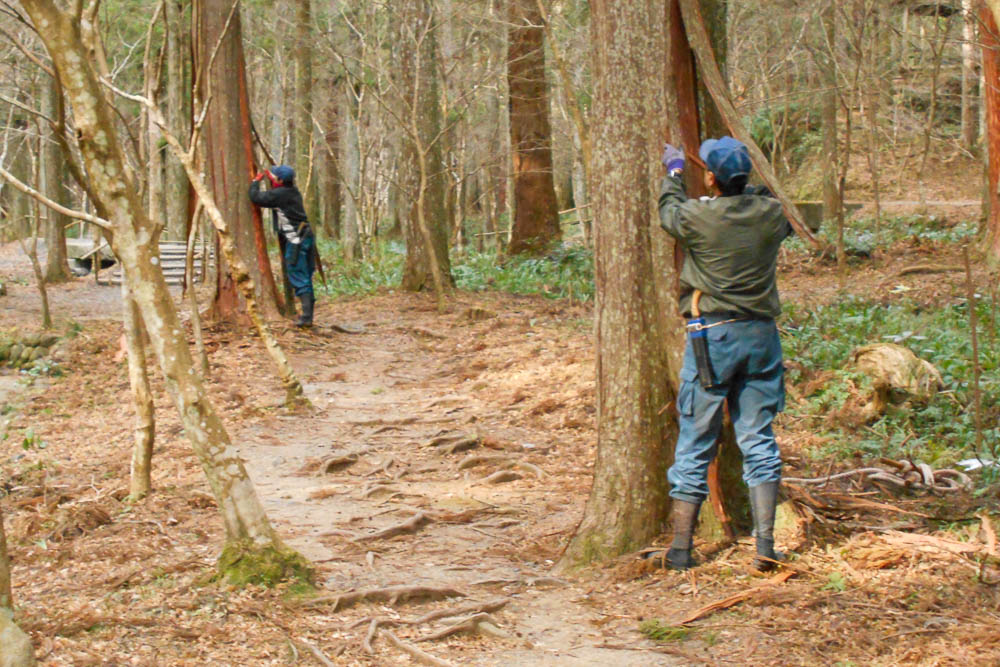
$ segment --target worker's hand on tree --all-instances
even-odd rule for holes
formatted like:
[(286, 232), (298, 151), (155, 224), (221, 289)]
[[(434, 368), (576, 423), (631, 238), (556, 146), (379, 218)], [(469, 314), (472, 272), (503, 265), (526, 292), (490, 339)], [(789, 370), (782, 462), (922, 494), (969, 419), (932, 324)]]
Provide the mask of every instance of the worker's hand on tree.
[(684, 169), (685, 159), (683, 151), (679, 148), (668, 143), (664, 145), (664, 149), (661, 160), (668, 172), (680, 171)]
[(254, 183), (255, 182), (261, 181), (264, 177), (264, 172), (258, 172), (254, 178), (253, 179)]

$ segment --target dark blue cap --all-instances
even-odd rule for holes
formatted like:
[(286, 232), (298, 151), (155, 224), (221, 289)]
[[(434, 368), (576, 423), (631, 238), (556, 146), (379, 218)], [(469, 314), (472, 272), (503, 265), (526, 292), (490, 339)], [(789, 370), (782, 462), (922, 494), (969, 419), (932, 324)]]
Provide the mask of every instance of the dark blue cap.
[(730, 136), (725, 136), (719, 139), (711, 139), (704, 141), (699, 150), (699, 155), (709, 171), (715, 174), (717, 181), (722, 184), (727, 184), (737, 177), (742, 176), (749, 176), (752, 169), (752, 165), (747, 147), (741, 142)]
[(271, 167), (271, 172), (274, 177), (286, 184), (293, 183), (295, 176), (295, 172), (290, 166), (284, 165)]

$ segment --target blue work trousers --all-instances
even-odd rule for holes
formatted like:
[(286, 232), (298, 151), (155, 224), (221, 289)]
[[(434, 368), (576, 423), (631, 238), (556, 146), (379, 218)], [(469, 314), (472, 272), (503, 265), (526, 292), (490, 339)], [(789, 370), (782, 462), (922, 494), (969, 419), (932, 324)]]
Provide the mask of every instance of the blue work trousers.
[(298, 244), (286, 243), (284, 254), (285, 266), (288, 279), (297, 297), (313, 293), (312, 275), (315, 270), (315, 261), (313, 252), (314, 240), (313, 236), (306, 236)]
[[(782, 467), (779, 450), (772, 429), (773, 418), (784, 408), (784, 384), (781, 346), (775, 321), (768, 319), (747, 319), (719, 325), (706, 329), (714, 385), (707, 389), (701, 385), (690, 340), (686, 345), (678, 395), (679, 433), (674, 463), (668, 472), (672, 498), (698, 504), (708, 497), (707, 470), (717, 453), (717, 443), (722, 424), (724, 407), (727, 402), (739, 446), (743, 456), (743, 478), (749, 487), (780, 480)], [(729, 318), (705, 315), (707, 325)]]

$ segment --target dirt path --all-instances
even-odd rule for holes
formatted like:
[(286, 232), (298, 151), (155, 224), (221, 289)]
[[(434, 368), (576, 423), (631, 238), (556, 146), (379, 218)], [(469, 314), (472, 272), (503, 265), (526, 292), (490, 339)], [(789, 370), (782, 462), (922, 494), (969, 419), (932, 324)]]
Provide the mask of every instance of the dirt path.
[[(493, 315), (487, 323), (462, 322), (461, 314), (421, 326), (410, 325), (414, 317), (374, 305), (364, 322), (364, 334), (342, 336), (334, 357), (322, 351), (292, 355), (318, 413), (310, 418), (278, 418), (238, 432), (246, 459), (269, 512), (291, 544), (322, 566), (321, 585), (333, 592), (399, 585), (453, 587), (477, 602), (508, 597), (510, 602), (496, 617), (511, 639), (483, 640), (453, 656), (436, 646), (424, 647), (439, 655), (476, 665), (632, 665), (677, 664), (677, 659), (642, 651), (594, 648), (604, 643), (642, 647), (634, 622), (623, 635), (600, 627), (607, 618), (588, 606), (585, 586), (551, 576), (552, 559), (531, 552), (534, 534), (565, 533), (575, 524), (578, 508), (559, 493), (557, 479), (572, 483), (564, 473), (559, 441), (552, 433), (519, 425), (498, 409), (496, 392), (503, 385), (455, 381), (467, 366), (476, 366), (474, 344), (480, 330), (519, 316)], [(384, 539), (365, 539), (420, 513), (430, 521), (414, 534)], [(318, 466), (317, 457), (356, 454), (357, 460), (331, 471), (302, 473)], [(427, 443), (452, 436), (475, 439), (451, 454)], [(520, 478), (495, 485), (482, 480), (509, 467)], [(429, 327), (468, 330), (468, 336), (448, 337)], [(486, 456), (482, 464), (460, 469), (459, 462)], [(322, 321), (338, 316), (327, 308)]]

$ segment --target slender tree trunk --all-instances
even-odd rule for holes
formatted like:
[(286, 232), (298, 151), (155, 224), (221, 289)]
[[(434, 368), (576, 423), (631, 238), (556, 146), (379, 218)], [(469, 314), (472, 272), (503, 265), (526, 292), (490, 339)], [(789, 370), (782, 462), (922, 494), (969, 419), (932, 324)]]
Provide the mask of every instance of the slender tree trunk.
[[(190, 131), (191, 100), (190, 81), (185, 63), (185, 35), (189, 33), (184, 26), (185, 8), (190, 6), (190, 0), (168, 0), (165, 4), (166, 28), (166, 115), (169, 129), (175, 136), (186, 138)], [(168, 152), (166, 156), (165, 187), (166, 221), (166, 237), (172, 240), (185, 240), (188, 223), (190, 187), (182, 165)]]
[(826, 167), (823, 171), (823, 220), (828, 221), (836, 221), (841, 204), (836, 175), (836, 166), (838, 162), (837, 137), (838, 80), (834, 58), (836, 39), (836, 25), (835, 0), (828, 0), (828, 4), (823, 10), (821, 16), (825, 38), (825, 47), (821, 51), (822, 76), (825, 89), (822, 95), (822, 151), (824, 163)]
[(13, 608), (13, 603), (9, 562), (4, 531), (2, 510), (0, 510), (0, 664), (4, 667), (31, 667), (35, 665), (34, 653), (28, 636), (14, 623), (12, 618)]
[[(42, 139), (40, 154), (42, 163), (43, 191), (53, 201), (68, 207), (70, 203), (68, 193), (65, 186), (66, 176), (65, 162), (60, 144), (53, 135), (55, 130), (51, 125), (43, 124)], [(45, 236), (46, 254), (45, 279), (47, 283), (56, 283), (68, 280), (71, 274), (69, 269), (65, 236), (65, 230), (70, 221), (68, 217), (49, 209), (46, 216)], [(56, 81), (52, 79), (42, 83), (42, 113), (49, 118), (56, 118), (58, 114), (60, 91)]]
[(974, 0), (962, 0), (963, 29), (962, 48), (961, 128), (962, 144), (969, 151), (974, 149), (978, 140), (979, 114), (977, 100), (979, 92), (977, 88), (979, 78), (976, 72), (976, 58), (975, 47), (977, 18), (974, 5)]
[[(277, 289), (267, 253), (260, 211), (248, 200), (247, 190), (254, 171), (254, 161), (242, 43), (242, 32), (239, 9), (232, 11), (232, 0), (200, 0), (195, 4), (198, 30), (195, 50), (201, 86), (198, 92), (202, 101), (211, 98), (204, 126), (204, 171), (214, 199), (228, 223), (239, 256), (244, 259), (255, 286), (255, 295), (266, 318), (276, 316), (281, 310)], [(246, 305), (241, 301), (236, 281), (224, 256), (220, 256), (213, 315), (218, 319), (241, 325), (246, 325)], [(209, 61), (218, 45), (218, 51), (209, 70)]]
[(312, 102), (313, 88), (313, 74), (312, 53), (314, 46), (311, 0), (296, 0), (294, 30), (295, 34), (294, 65), (295, 87), (294, 119), (295, 162), (299, 167), (297, 177), (304, 199), (310, 221), (318, 222), (320, 208), (317, 184), (317, 156), (314, 152), (313, 143), (313, 106)]
[(1000, 262), (1000, 182), (1000, 35), (997, 22), (992, 10), (984, 7), (979, 14), (981, 22), (979, 40), (982, 45), (982, 58), (984, 78), (984, 100), (987, 121), (988, 183), (988, 215), (986, 219), (986, 253), (989, 262), (994, 265)]
[(411, 291), (432, 288), (436, 291), (440, 307), (445, 292), (452, 284), (448, 251), (448, 224), (445, 211), (445, 172), (442, 165), (441, 122), (438, 94), (437, 68), (433, 62), (436, 53), (435, 24), (436, 16), (432, 0), (408, 0), (405, 4), (407, 11), (405, 23), (401, 28), (406, 37), (409, 54), (403, 57), (400, 66), (407, 127), (403, 163), (413, 167), (415, 178), (414, 189), (410, 191), (410, 210), (407, 221), (407, 254), (401, 284), (403, 289)]
[(654, 167), (660, 146), (649, 140), (663, 129), (649, 86), (662, 75), (663, 44), (658, 44), (649, 26), (661, 24), (667, 14), (662, 0), (631, 2), (591, 1), (592, 52), (595, 94), (592, 119), (594, 136), (603, 138), (594, 145), (592, 204), (595, 218), (595, 325), (597, 356), (598, 449), (594, 480), (583, 518), (559, 565), (565, 567), (629, 551), (644, 545), (663, 530), (669, 504), (664, 464), (669, 452), (668, 444), (676, 435), (676, 421), (662, 409), (674, 398), (666, 380), (669, 370), (661, 315), (658, 311), (650, 236), (657, 196)]
[(359, 108), (356, 92), (351, 83), (344, 86), (345, 94), (345, 124), (344, 167), (346, 174), (348, 192), (345, 202), (341, 233), (341, 242), (345, 259), (353, 260), (360, 256), (359, 238), (360, 220), (358, 205), (361, 195), (361, 161), (357, 123)]
[(545, 74), (544, 31), (537, 0), (511, 0), (509, 7), (509, 33), (507, 71), (510, 100), (510, 136), (514, 168), (514, 217), (509, 251), (513, 254), (544, 252), (552, 243), (560, 240), (561, 232), (558, 216), (558, 206), (554, 186), (548, 87)]
[(239, 455), (208, 396), (196, 371), (172, 298), (157, 263), (156, 232), (137, 195), (133, 173), (127, 168), (114, 128), (112, 115), (83, 40), (93, 41), (95, 26), (82, 33), (79, 21), (49, 0), (23, 0), (22, 4), (37, 29), (54, 64), (63, 79), (64, 90), (72, 106), (87, 182), (91, 184), (99, 216), (108, 221), (113, 248), (122, 264), (126, 281), (147, 329), (169, 393), (176, 406), (186, 434), (203, 467), (222, 515), (227, 543), (219, 564), (234, 578), (240, 563), (246, 567), (239, 581), (252, 580), (253, 559), (249, 553), (266, 553), (282, 559), (282, 572), (299, 571), (305, 566), (300, 556), (282, 545), (268, 520)]
[(151, 490), (151, 464), (155, 434), (155, 420), (152, 395), (147, 370), (145, 330), (137, 307), (128, 286), (128, 280), (122, 280), (123, 319), (128, 355), (128, 372), (134, 407), (136, 412), (134, 422), (134, 442), (130, 472), (130, 497), (135, 500), (145, 497)]

